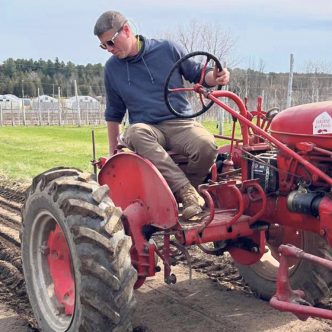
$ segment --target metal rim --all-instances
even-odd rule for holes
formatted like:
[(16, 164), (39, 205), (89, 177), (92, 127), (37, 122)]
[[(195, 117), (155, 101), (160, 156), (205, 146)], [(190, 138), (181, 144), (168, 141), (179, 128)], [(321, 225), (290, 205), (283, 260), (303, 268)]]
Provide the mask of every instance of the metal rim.
[[(71, 323), (74, 315), (75, 301), (75, 281), (70, 252), (67, 242), (59, 224), (54, 216), (48, 210), (41, 210), (33, 221), (29, 241), (29, 259), (32, 282), (39, 309), (52, 330), (59, 332), (63, 332), (67, 330)], [(66, 255), (66, 263), (62, 265), (64, 275), (63, 280), (67, 285), (71, 278), (72, 284), (72, 291), (69, 297), (62, 292), (68, 287), (61, 287), (61, 279), (59, 274), (54, 274), (54, 270), (59, 268), (59, 261), (61, 261), (61, 255)], [(60, 299), (72, 301), (71, 306)], [(61, 252), (57, 251), (60, 247), (62, 245)]]

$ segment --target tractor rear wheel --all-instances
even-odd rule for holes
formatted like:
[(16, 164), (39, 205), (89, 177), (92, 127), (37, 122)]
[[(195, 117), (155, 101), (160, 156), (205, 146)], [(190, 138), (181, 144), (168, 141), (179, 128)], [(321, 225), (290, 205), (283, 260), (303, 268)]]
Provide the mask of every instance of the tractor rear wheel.
[(93, 331), (132, 331), (130, 316), (134, 305), (133, 287), (137, 277), (136, 271), (131, 264), (130, 256), (131, 238), (125, 235), (119, 211), (108, 196), (108, 188), (92, 180), (90, 175), (71, 168), (55, 168), (36, 177), (27, 193), (26, 201), (22, 210), (22, 230), (21, 235), (23, 268), (29, 299), (38, 324), (42, 331), (56, 332)]
[[(332, 274), (330, 270), (321, 266), (313, 264), (306, 260), (293, 259), (289, 267), (289, 278), (292, 289), (302, 289), (305, 293), (305, 299), (311, 303), (316, 304), (322, 299), (330, 294), (332, 285)], [(276, 293), (276, 279), (278, 267), (279, 266), (277, 249), (281, 243), (271, 243), (267, 242), (267, 253), (263, 255), (260, 261), (252, 265), (244, 265), (236, 264), (244, 280), (254, 292), (256, 294), (263, 299), (268, 300)], [(318, 235), (310, 232), (300, 231), (293, 230), (293, 235), (287, 235), (287, 241), (282, 241), (282, 243), (289, 243), (294, 245), (308, 253), (327, 259), (332, 260), (332, 250), (324, 239)], [(289, 230), (288, 228), (286, 234)]]

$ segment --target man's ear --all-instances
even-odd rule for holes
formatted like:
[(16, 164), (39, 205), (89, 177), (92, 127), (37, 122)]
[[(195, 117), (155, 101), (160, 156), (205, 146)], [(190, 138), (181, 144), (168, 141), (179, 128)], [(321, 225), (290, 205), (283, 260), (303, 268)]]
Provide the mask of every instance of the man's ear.
[(128, 38), (130, 32), (130, 28), (128, 24), (126, 22), (123, 27), (123, 30), (126, 34)]

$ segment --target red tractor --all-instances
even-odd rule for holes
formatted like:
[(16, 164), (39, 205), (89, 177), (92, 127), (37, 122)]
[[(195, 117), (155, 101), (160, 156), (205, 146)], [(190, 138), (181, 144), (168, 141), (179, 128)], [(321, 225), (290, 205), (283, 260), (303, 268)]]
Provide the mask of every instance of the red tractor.
[[(235, 124), (231, 136), (229, 145), (221, 147), (218, 158), (207, 181), (198, 187), (206, 202), (206, 214), (197, 222), (181, 222), (181, 211), (165, 180), (153, 164), (134, 153), (120, 149), (110, 159), (102, 158), (96, 163), (100, 169), (97, 182), (95, 176), (73, 168), (57, 168), (49, 170), (33, 179), (23, 210), (22, 249), (23, 265), (27, 290), (37, 322), (43, 331), (126, 331), (132, 329), (130, 317), (135, 302), (133, 289), (141, 286), (147, 278), (162, 270), (156, 263), (156, 255), (164, 266), (164, 281), (169, 284), (177, 282), (172, 270), (174, 247), (188, 257), (187, 247), (196, 245), (208, 254), (220, 255), (228, 251), (236, 263), (244, 279), (260, 297), (271, 300), (271, 304), (280, 310), (293, 312), (301, 319), (316, 316), (332, 319), (331, 311), (314, 307), (315, 303), (329, 294), (332, 281), (332, 248), (332, 102), (324, 102), (293, 107), (278, 113), (274, 110), (263, 112), (260, 101), (255, 112), (249, 112), (240, 98), (233, 93), (204, 87), (203, 78), (210, 61), (214, 61), (220, 66), (216, 58), (206, 52), (195, 52), (179, 60), (170, 73), (165, 86), (165, 99), (170, 111), (180, 117), (193, 117), (204, 113), (214, 104), (226, 110), (240, 126), (242, 138), (235, 138)], [(184, 88), (170, 87), (170, 78), (175, 69), (190, 57), (199, 55), (204, 57), (201, 83)], [(196, 114), (184, 115), (171, 107), (172, 94), (193, 92), (203, 106)], [(228, 98), (236, 105), (235, 110), (223, 101)], [(162, 245), (156, 245), (155, 237), (162, 238)], [(186, 163), (183, 157), (178, 163)]]

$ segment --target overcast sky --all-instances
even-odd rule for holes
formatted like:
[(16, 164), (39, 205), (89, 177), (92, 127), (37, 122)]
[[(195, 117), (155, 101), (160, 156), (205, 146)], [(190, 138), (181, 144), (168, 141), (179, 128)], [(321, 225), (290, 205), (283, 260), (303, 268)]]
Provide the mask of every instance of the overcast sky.
[(332, 70), (332, 0), (182, 0), (167, 0), (163, 1), (149, 0), (93, 0), (88, 1), (68, 0), (28, 0), (0, 0), (0, 63), (9, 57), (18, 58), (49, 59), (53, 60), (57, 57), (65, 62), (71, 61), (77, 64), (104, 63), (109, 55), (98, 47), (98, 41), (92, 32), (95, 21), (103, 11), (112, 9), (121, 11), (135, 23), (140, 33), (149, 37), (165, 31), (175, 31), (179, 25), (194, 19), (204, 22), (216, 22), (230, 32), (236, 42), (235, 50), (241, 68), (247, 68), (250, 63), (263, 61), (266, 71), (286, 72), (289, 68), (289, 54), (294, 53), (296, 71), (304, 71), (308, 62), (323, 63)]

